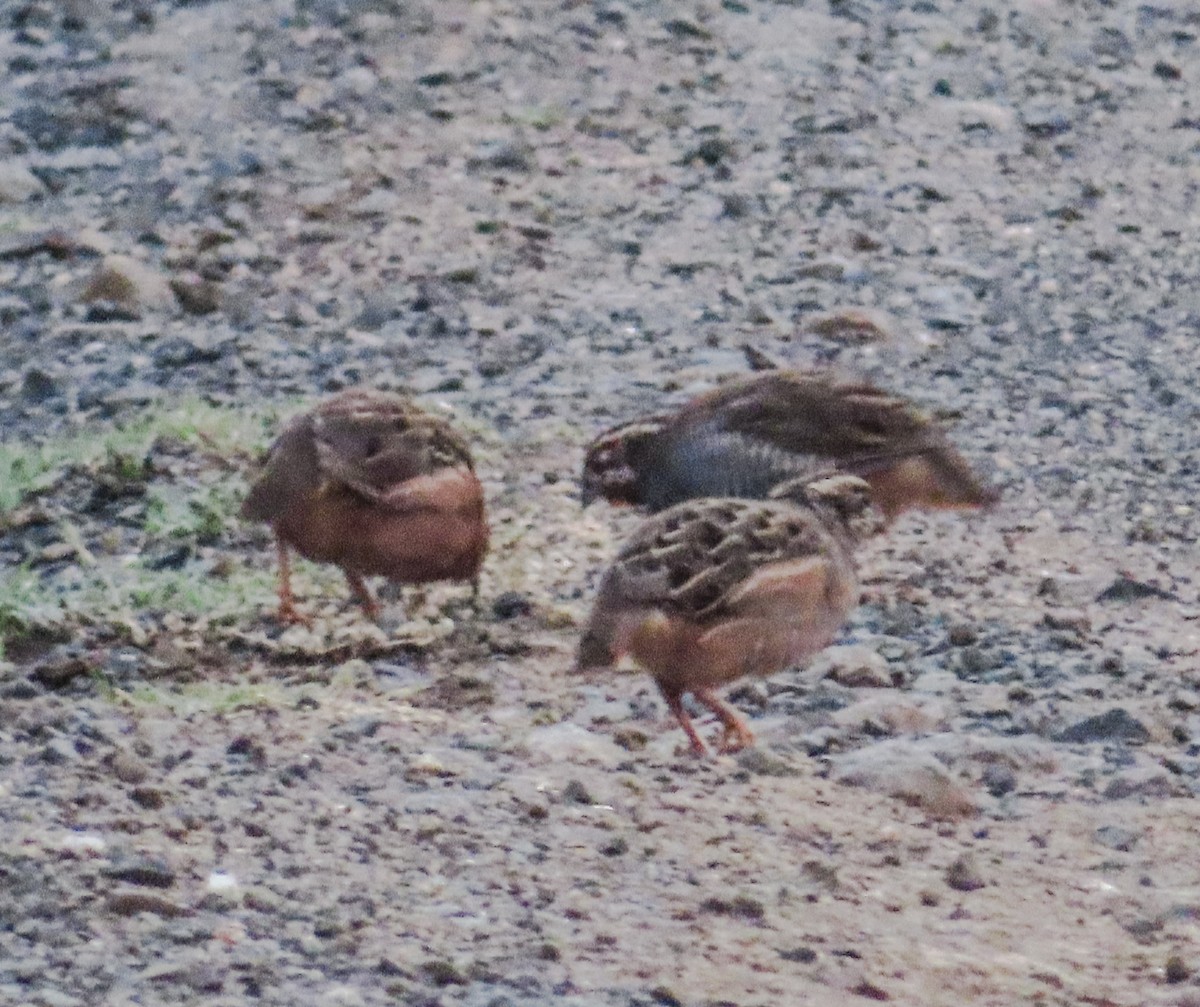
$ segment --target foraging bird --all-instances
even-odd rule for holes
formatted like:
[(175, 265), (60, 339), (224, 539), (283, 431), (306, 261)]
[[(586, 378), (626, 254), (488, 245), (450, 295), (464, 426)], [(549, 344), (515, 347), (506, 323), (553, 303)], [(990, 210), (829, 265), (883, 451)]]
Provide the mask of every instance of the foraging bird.
[(441, 419), (430, 414), (403, 396), (366, 389), (351, 389), (336, 394), (288, 423), (271, 447), (262, 471), (241, 508), (245, 517), (270, 523), (276, 537), (280, 567), (279, 618), (285, 622), (308, 621), (296, 609), (290, 585), (289, 546), (310, 560), (335, 564), (342, 569), (352, 592), (373, 619), (379, 608), (363, 578), (377, 574), (400, 584), (446, 580), (470, 580), (475, 590), (489, 535), (481, 485), (474, 472), (472, 456), (462, 437)]
[(704, 499), (678, 504), (647, 520), (624, 546), (604, 576), (578, 649), (576, 671), (614, 666), (627, 654), (652, 674), (667, 705), (689, 738), (692, 751), (701, 756), (707, 750), (682, 705), (682, 696), (689, 691), (725, 725), (720, 751), (736, 751), (753, 741), (753, 735), (738, 714), (715, 695), (714, 689), (748, 675), (768, 676), (809, 657), (830, 643), (859, 598), (852, 553), (858, 542), (882, 529), (882, 519), (871, 503), (869, 485), (858, 477), (833, 473), (813, 480), (796, 479), (776, 487), (771, 500)]
[(865, 383), (843, 380), (826, 371), (769, 370), (735, 380), (695, 398), (673, 413), (650, 415), (615, 427), (598, 436), (586, 451), (581, 490), (585, 504), (600, 495), (612, 503), (642, 506), (654, 512), (689, 499), (705, 497), (765, 498), (773, 487), (786, 480), (831, 468), (860, 476), (871, 484), (873, 500), (890, 521), (907, 509), (980, 508), (996, 502), (998, 492), (980, 481), (940, 427), (908, 400)]

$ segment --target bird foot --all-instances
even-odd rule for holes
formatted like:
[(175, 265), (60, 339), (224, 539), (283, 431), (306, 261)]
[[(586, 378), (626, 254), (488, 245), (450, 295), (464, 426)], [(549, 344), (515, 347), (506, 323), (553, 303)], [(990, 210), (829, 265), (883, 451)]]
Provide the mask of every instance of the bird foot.
[(754, 744), (755, 736), (745, 725), (740, 723), (726, 724), (720, 742), (717, 747), (717, 751), (721, 754), (734, 754)]
[(723, 726), (723, 731), (716, 750), (721, 754), (732, 754), (754, 744), (755, 736), (743, 719), (731, 708), (719, 700), (710, 689), (698, 689), (695, 693), (697, 699), (711, 710)]
[[(684, 717), (677, 717), (677, 721), (683, 729), (688, 739), (687, 754), (700, 758), (706, 758), (709, 754), (708, 749), (689, 718)], [(684, 754), (682, 748), (676, 748), (676, 754)]]

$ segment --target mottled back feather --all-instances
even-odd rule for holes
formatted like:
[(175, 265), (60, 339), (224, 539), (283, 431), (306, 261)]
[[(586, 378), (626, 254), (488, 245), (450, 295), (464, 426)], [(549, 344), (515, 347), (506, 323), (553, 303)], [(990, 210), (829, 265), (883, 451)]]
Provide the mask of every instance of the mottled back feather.
[(292, 420), (272, 445), (263, 470), (243, 505), (244, 516), (269, 522), (282, 518), (294, 504), (328, 488), (343, 488), (383, 507), (388, 506), (387, 493), (411, 479), (451, 467), (473, 468), (471, 454), (462, 438), (440, 419), (429, 414), (403, 396), (355, 388), (336, 395), (313, 410)]
[(842, 462), (920, 452), (944, 443), (944, 433), (910, 402), (864, 383), (844, 381), (827, 372), (777, 371), (735, 380), (690, 402), (676, 429), (681, 434), (689, 428), (701, 430), (714, 426), (784, 450)]
[(645, 523), (623, 547), (601, 586), (599, 605), (609, 598), (620, 598), (623, 606), (650, 606), (699, 622), (719, 618), (728, 596), (756, 570), (770, 563), (842, 551), (847, 547), (816, 515), (785, 503), (761, 502), (732, 499), (709, 500), (677, 505)]

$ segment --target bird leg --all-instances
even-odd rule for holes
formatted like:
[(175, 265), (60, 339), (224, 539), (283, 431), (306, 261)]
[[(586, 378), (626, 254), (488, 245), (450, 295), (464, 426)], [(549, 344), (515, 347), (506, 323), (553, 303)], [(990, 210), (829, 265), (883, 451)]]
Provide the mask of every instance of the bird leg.
[(277, 614), (278, 621), (286, 625), (297, 624), (311, 626), (312, 620), (296, 608), (290, 582), (291, 568), (287, 546), (282, 539), (277, 537), (277, 552), (280, 578), (279, 591), (279, 606)]
[(709, 689), (697, 689), (692, 691), (697, 700), (713, 712), (724, 725), (724, 731), (718, 751), (724, 754), (735, 753), (754, 743), (755, 738), (745, 721), (732, 708), (722, 701)]
[(673, 686), (668, 686), (659, 680), (658, 685), (660, 691), (670, 710), (688, 737), (692, 754), (701, 757), (707, 756), (708, 752), (704, 743), (696, 731), (694, 726), (682, 703), (683, 690)]
[(380, 607), (361, 575), (347, 570), (343, 570), (349, 587), (356, 600), (362, 605), (368, 617), (373, 621), (377, 621), (380, 613)]

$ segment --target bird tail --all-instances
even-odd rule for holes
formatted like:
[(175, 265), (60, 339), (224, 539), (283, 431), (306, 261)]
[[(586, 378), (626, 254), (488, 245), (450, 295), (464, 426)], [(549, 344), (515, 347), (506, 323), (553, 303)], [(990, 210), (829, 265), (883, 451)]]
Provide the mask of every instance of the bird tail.
[(955, 449), (929, 451), (921, 457), (932, 477), (936, 505), (947, 508), (989, 509), (1000, 500), (1000, 491), (980, 478), (961, 454)]

